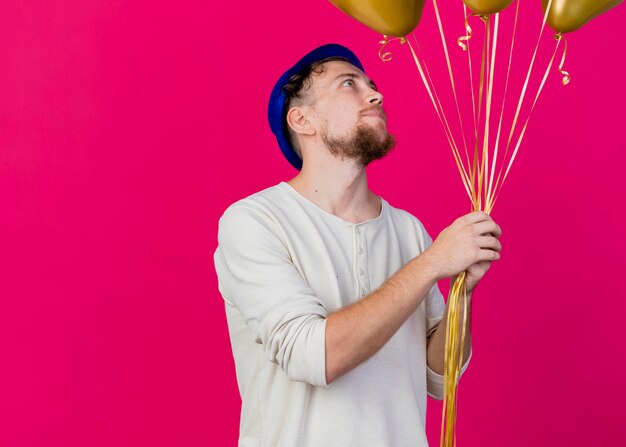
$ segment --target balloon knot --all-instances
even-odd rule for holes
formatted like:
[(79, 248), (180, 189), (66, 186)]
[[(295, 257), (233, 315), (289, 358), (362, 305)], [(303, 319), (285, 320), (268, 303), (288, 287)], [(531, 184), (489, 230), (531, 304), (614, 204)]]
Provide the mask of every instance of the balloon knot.
[(402, 44), (406, 43), (407, 39), (404, 37), (397, 38), (397, 37), (390, 39), (387, 35), (383, 35), (383, 40), (380, 40), (379, 43), (381, 46), (378, 53), (380, 59), (384, 62), (388, 62), (392, 60), (393, 56), (391, 52), (384, 52), (385, 47), (391, 42), (395, 40), (400, 40), (401, 45)]

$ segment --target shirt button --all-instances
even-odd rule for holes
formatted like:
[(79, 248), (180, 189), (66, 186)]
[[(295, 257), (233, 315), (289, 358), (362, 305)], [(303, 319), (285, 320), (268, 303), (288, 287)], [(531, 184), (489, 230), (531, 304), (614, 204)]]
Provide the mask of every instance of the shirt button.
[(361, 292), (361, 296), (364, 296), (365, 295), (365, 291), (362, 287)]
[(363, 253), (363, 249), (362, 246), (359, 250), (359, 253), (362, 254)]
[(364, 273), (364, 271), (361, 267), (360, 271), (360, 275), (363, 275)]
[(357, 226), (356, 231), (357, 232), (355, 233), (360, 234), (360, 230)]

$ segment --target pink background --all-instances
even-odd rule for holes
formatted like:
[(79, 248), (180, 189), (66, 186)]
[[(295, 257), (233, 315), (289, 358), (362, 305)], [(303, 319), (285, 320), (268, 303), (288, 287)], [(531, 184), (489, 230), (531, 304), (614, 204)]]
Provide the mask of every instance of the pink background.
[[(213, 265), (218, 218), (230, 203), (297, 174), (280, 153), (266, 122), (266, 101), (277, 77), (308, 50), (327, 41), (345, 44), (356, 52), (384, 94), (390, 127), (400, 142), (388, 157), (367, 168), (372, 191), (421, 218), (432, 236), (470, 209), (442, 129), (405, 48), (393, 45), (394, 61), (386, 65), (377, 58), (379, 36), (325, 2), (224, 2), (68, 1), (3, 2), (0, 8), (0, 322), (0, 446), (231, 446), (237, 443), (240, 403), (225, 318)], [(624, 342), (624, 194), (626, 190), (624, 127), (624, 27), (626, 8), (622, 5), (571, 35), (566, 68), (573, 74), (571, 85), (561, 88), (558, 73), (552, 73), (534, 114), (526, 138), (492, 216), (503, 227), (503, 256), (476, 291), (474, 307), (474, 358), (459, 387), (458, 446), (615, 446), (626, 438), (624, 419), (626, 348)], [(541, 14), (538, 1), (526, 1), (513, 80), (517, 93), (538, 31)], [(447, 81), (432, 6), (428, 1), (418, 33), (436, 79)], [(463, 33), (460, 1), (440, 3), (450, 41)], [(442, 403), (429, 399), (427, 430), (432, 445), (438, 445)], [(548, 34), (544, 48), (554, 47)]]

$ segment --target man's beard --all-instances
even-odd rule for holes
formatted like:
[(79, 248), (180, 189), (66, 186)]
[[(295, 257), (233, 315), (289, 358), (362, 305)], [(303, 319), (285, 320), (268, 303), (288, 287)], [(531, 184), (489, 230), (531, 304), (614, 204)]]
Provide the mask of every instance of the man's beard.
[(344, 138), (329, 138), (327, 132), (322, 132), (321, 135), (322, 140), (332, 155), (338, 156), (343, 160), (346, 158), (353, 159), (365, 168), (372, 161), (382, 158), (388, 154), (395, 145), (396, 141), (394, 136), (386, 131), (383, 137), (379, 136), (379, 131), (363, 123), (359, 123), (352, 135)]

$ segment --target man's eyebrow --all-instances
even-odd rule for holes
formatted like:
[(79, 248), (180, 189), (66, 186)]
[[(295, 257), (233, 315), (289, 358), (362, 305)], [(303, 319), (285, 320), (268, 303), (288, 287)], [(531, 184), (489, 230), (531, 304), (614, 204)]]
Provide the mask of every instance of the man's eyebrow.
[[(345, 77), (356, 79), (360, 78), (361, 77), (357, 74), (353, 73), (344, 73), (337, 76), (333, 79), (333, 82)], [(368, 84), (376, 90), (378, 91), (378, 89), (374, 81), (370, 80), (369, 80)]]

